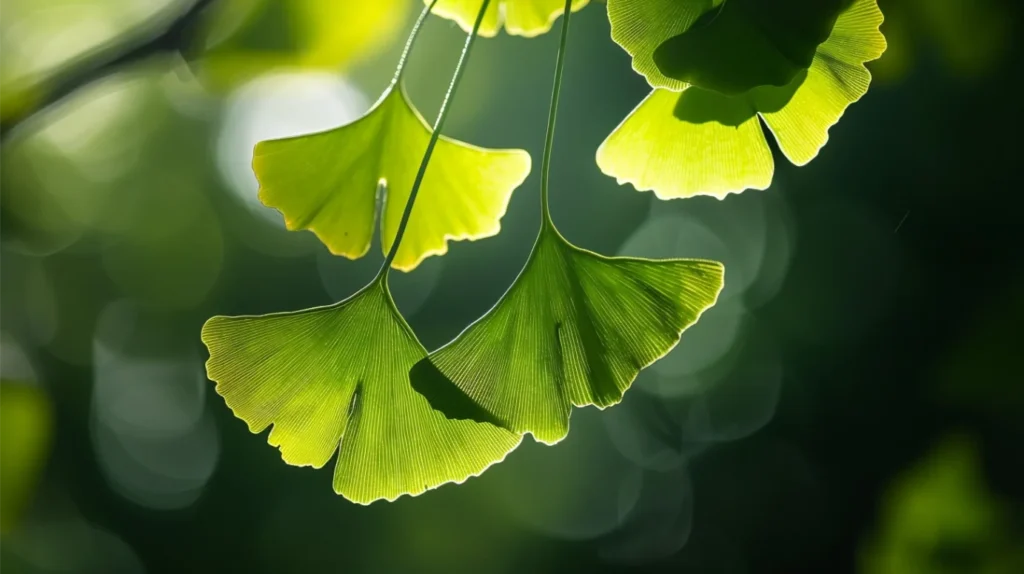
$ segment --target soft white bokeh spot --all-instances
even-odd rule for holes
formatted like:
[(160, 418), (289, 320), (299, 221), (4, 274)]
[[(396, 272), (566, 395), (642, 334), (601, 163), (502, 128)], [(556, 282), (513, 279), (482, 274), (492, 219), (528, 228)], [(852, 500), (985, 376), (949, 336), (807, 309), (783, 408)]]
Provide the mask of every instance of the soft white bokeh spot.
[(130, 350), (139, 340), (162, 335), (145, 329), (159, 329), (159, 323), (139, 320), (140, 313), (132, 303), (121, 301), (107, 306), (99, 320), (93, 350), (94, 379), (90, 428), (92, 441), (101, 470), (113, 488), (123, 496), (142, 506), (164, 510), (188, 507), (199, 497), (216, 467), (220, 453), (219, 435), (206, 406), (206, 383), (201, 360), (193, 354), (152, 356)]
[(330, 129), (352, 122), (367, 110), (369, 103), (357, 88), (340, 76), (324, 73), (286, 73), (263, 76), (240, 87), (228, 99), (217, 143), (217, 166), (224, 181), (244, 204), (263, 217), (283, 227), (283, 220), (278, 212), (262, 205), (257, 198), (258, 183), (251, 167), (253, 149), (259, 141), (288, 137)]

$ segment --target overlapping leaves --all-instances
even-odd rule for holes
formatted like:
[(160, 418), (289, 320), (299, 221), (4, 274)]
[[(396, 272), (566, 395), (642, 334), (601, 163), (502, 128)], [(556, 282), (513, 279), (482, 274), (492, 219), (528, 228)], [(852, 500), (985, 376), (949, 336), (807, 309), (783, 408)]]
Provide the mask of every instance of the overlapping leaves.
[(607, 258), (571, 245), (548, 221), (541, 230), (532, 254), (519, 277), (493, 309), (454, 340), (419, 363), (411, 374), (412, 385), (450, 418), (493, 422), (519, 433), (531, 432), (540, 442), (556, 443), (568, 434), (571, 407), (593, 405), (603, 408), (618, 403), (640, 370), (665, 355), (677, 344), (684, 329), (696, 322), (702, 312), (714, 304), (723, 285), (723, 268), (720, 263), (701, 260), (649, 260), (623, 257)]
[[(272, 427), (268, 440), (289, 464), (321, 468), (337, 453), (333, 485), (336, 492), (359, 504), (417, 494), (448, 482), (461, 482), (500, 460), (521, 441), (520, 435), (487, 423), (448, 420), (410, 387), (407, 372), (427, 353), (396, 308), (387, 285), (391, 265), (409, 269), (430, 252), (443, 251), (445, 239), (455, 235), (479, 236), (482, 228), (473, 226), (500, 216), (510, 192), (525, 176), (530, 162), (525, 152), (492, 152), (439, 138), (450, 97), (442, 105), (435, 133), (430, 131), (399, 89), (387, 92), (370, 113), (352, 124), (323, 133), (259, 144), (253, 164), (261, 182), (261, 198), (283, 210), (291, 228), (311, 227), (336, 251), (355, 257), (367, 251), (372, 231), (377, 183), (386, 183), (394, 194), (386, 200), (382, 220), (386, 262), (372, 283), (351, 297), (331, 306), (259, 316), (213, 317), (203, 327), (202, 338), (210, 353), (206, 371), (231, 409), (256, 433)], [(448, 93), (454, 93), (475, 35), (470, 34)], [(506, 183), (512, 172), (513, 184), (500, 189), (495, 202), (486, 193), (496, 181)], [(409, 42), (410, 49), (427, 11), (418, 20)], [(427, 171), (432, 152), (437, 151), (439, 162)]]
[[(567, 435), (572, 406), (617, 404), (640, 370), (667, 354), (719, 295), (725, 278), (722, 265), (713, 261), (609, 258), (578, 248), (560, 236), (547, 211), (547, 175), (554, 117), (551, 113), (543, 179), (544, 222), (526, 267), (495, 307), (447, 345), (428, 355), (395, 307), (387, 287), (388, 269), (358, 294), (332, 306), (261, 316), (212, 318), (203, 329), (203, 340), (211, 351), (207, 370), (231, 409), (256, 433), (272, 426), (269, 438), (289, 464), (322, 467), (337, 453), (333, 488), (349, 499), (364, 503), (412, 494), (480, 473), (516, 446), (527, 431), (543, 442), (556, 443)], [(601, 146), (597, 161), (604, 172), (664, 198), (726, 193), (770, 185), (774, 163), (759, 121), (769, 126), (787, 158), (800, 165), (813, 159), (847, 106), (863, 95), (871, 78), (863, 63), (879, 56), (885, 47), (876, 0), (727, 0), (608, 0), (613, 37), (633, 56), (634, 65), (656, 88)], [(253, 157), (263, 202), (282, 211), (289, 229), (311, 229), (335, 254), (358, 258), (370, 248), (381, 185), (385, 190), (380, 214), (382, 246), (392, 267), (409, 271), (428, 255), (445, 253), (448, 239), (474, 239), (495, 234), (511, 193), (530, 172), (529, 156), (518, 150), (485, 150), (442, 137), (432, 166), (423, 171), (418, 203), (402, 214), (415, 195), (418, 158), (429, 161), (431, 132), (396, 81), (362, 119), (334, 130), (259, 144)], [(510, 35), (534, 36), (548, 31), (559, 14), (584, 7), (588, 0), (438, 0), (435, 12), (457, 22), (473, 36), (494, 36), (503, 26)], [(556, 105), (570, 15), (564, 16), (553, 109)]]
[(607, 0), (607, 7), (612, 39), (631, 56), (634, 70), (645, 77), (652, 87), (678, 91), (688, 86), (685, 82), (665, 76), (654, 61), (654, 51), (667, 41), (684, 33), (705, 14), (713, 14), (722, 4), (724, 0)]
[(827, 39), (836, 19), (849, 0), (730, 0), (706, 13), (684, 32), (667, 40), (655, 49), (653, 56), (654, 62), (665, 76), (696, 86), (728, 94), (737, 94), (763, 85), (784, 86), (810, 65), (819, 44)]
[(813, 159), (828, 140), (828, 131), (840, 118), (848, 106), (865, 95), (872, 77), (863, 64), (883, 54), (886, 43), (879, 30), (883, 17), (874, 0), (854, 0), (852, 5), (838, 17), (827, 40), (818, 47), (809, 68), (800, 72), (785, 86), (761, 86), (734, 96), (694, 86), (677, 92), (657, 88), (615, 129), (598, 150), (597, 161), (603, 172), (617, 178), (620, 183), (631, 183), (639, 190), (652, 190), (662, 199), (704, 195), (720, 196), (750, 188), (765, 189), (771, 183), (774, 164), (759, 120), (769, 127), (785, 156), (796, 165), (804, 165)]
[(427, 354), (395, 307), (384, 281), (375, 281), (359, 293), (335, 305), (294, 312), (260, 316), (214, 317), (203, 328), (202, 338), (211, 353), (206, 370), (230, 408), (256, 434), (273, 425), (268, 440), (289, 464), (321, 468), (337, 453), (333, 484), (336, 492), (359, 504), (417, 494), (447, 482), (461, 482), (500, 460), (521, 441), (518, 435), (489, 424), (447, 420), (409, 386), (408, 371)]

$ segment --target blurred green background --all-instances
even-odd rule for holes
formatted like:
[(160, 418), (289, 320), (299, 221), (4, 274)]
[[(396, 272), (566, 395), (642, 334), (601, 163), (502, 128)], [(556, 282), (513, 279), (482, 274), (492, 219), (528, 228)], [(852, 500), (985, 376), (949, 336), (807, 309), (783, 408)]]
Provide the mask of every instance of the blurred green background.
[[(2, 331), (0, 570), (8, 573), (355, 572), (618, 572), (944, 574), (1024, 572), (1024, 287), (1022, 158), (1021, 3), (1010, 0), (881, 0), (890, 50), (872, 68), (876, 79), (864, 100), (850, 108), (819, 157), (804, 169), (779, 160), (770, 191), (662, 203), (602, 175), (594, 163), (595, 148), (649, 90), (610, 37), (604, 4), (595, 2), (574, 16), (554, 156), (551, 210), (569, 240), (602, 253), (715, 258), (727, 264), (727, 291), (672, 354), (646, 371), (617, 408), (576, 410), (569, 439), (552, 449), (527, 442), (483, 477), (396, 502), (357, 506), (331, 493), (331, 472), (291, 467), (229, 412), (204, 376), (199, 329), (208, 316), (292, 310), (340, 300), (366, 283), (381, 262), (378, 248), (356, 263), (330, 256), (311, 234), (285, 232), (279, 213), (260, 206), (249, 162), (255, 141), (337, 126), (358, 117), (387, 85), (418, 1), (213, 0), (188, 39), (186, 55), (158, 52), (91, 83), (5, 133), (0, 152)], [(477, 42), (446, 133), (482, 146), (527, 148), (534, 157), (535, 171), (514, 195), (499, 236), (453, 248), (392, 281), (399, 306), (428, 348), (437, 348), (495, 303), (524, 263), (539, 222), (538, 170), (558, 34), (528, 40), (503, 35)], [(144, 38), (189, 8), (187, 0), (0, 0), (0, 100), (4, 123), (43, 99), (71, 69), (126, 39)], [(434, 116), (465, 36), (453, 23), (430, 17), (407, 72), (410, 94), (425, 117)]]

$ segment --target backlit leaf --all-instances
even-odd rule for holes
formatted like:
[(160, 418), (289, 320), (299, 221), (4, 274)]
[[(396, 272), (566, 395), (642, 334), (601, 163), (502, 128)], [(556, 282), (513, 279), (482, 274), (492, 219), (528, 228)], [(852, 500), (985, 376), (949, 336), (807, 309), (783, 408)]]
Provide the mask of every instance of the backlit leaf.
[[(885, 52), (886, 42), (879, 28), (884, 20), (875, 0), (855, 0), (851, 7), (839, 17), (828, 40), (821, 45), (805, 79), (798, 77), (794, 82), (799, 82), (791, 97), (787, 95), (793, 88), (760, 88), (753, 91), (751, 97), (786, 157), (796, 165), (804, 165), (812, 160), (828, 140), (828, 129), (837, 123), (849, 105), (857, 101), (868, 91), (871, 76), (864, 64), (880, 57)], [(788, 104), (780, 106), (777, 101), (784, 97), (788, 99)]]
[(597, 405), (600, 409), (618, 403), (640, 370), (666, 354), (678, 343), (682, 332), (715, 302), (723, 284), (723, 269), (720, 263), (701, 260), (649, 260), (623, 257), (609, 258), (572, 246), (547, 222), (522, 273), (494, 308), (452, 342), (418, 363), (411, 373), (412, 386), (430, 400), (430, 404), (452, 418), (495, 422), (518, 433), (531, 432), (539, 442), (554, 443), (567, 436), (571, 406)]
[[(259, 196), (262, 202), (281, 211), (288, 229), (310, 229), (333, 253), (354, 259), (365, 255), (370, 247), (376, 216), (378, 184), (387, 185), (380, 216), (383, 253), (389, 252), (431, 131), (399, 85), (389, 89), (366, 115), (352, 123), (326, 132), (258, 143), (254, 153), (253, 167), (261, 186)], [(479, 239), (497, 234), (511, 193), (529, 174), (531, 163), (529, 154), (521, 150), (493, 150), (476, 147), (441, 136), (423, 182), (404, 239), (393, 262), (393, 268), (409, 271), (427, 256), (446, 253), (448, 240)]]
[(660, 71), (653, 58), (654, 51), (666, 41), (685, 32), (704, 14), (721, 5), (723, 0), (606, 0), (612, 39), (631, 56), (634, 70), (645, 77), (652, 87), (678, 91), (684, 89), (688, 84), (666, 76)]
[(416, 495), (448, 482), (461, 482), (482, 472), (519, 444), (520, 436), (489, 424), (448, 420), (410, 387), (408, 370), (427, 353), (395, 307), (384, 281), (375, 281), (354, 296), (334, 305), (287, 313), (238, 317), (214, 317), (203, 326), (202, 339), (211, 353), (206, 370), (230, 408), (256, 434), (273, 425), (267, 442), (280, 449), (285, 463), (321, 468), (337, 453), (333, 484), (335, 491), (350, 500), (365, 504), (381, 499), (393, 500), (404, 494)]
[[(503, 26), (508, 34), (529, 37), (534, 37), (550, 31), (554, 21), (564, 12), (565, 0), (492, 0), (479, 30), (479, 36), (494, 37)], [(466, 32), (470, 32), (483, 0), (439, 0), (433, 11), (439, 16), (453, 20)], [(572, 11), (578, 11), (588, 4), (589, 0), (573, 0)], [(424, 4), (429, 4), (431, 0), (424, 0)]]
[(603, 172), (642, 191), (652, 190), (662, 199), (707, 195), (720, 196), (750, 188), (764, 189), (770, 184), (773, 171), (772, 159), (758, 117), (768, 126), (786, 157), (795, 164), (804, 165), (813, 159), (828, 140), (828, 130), (838, 121), (848, 106), (866, 94), (871, 78), (863, 63), (876, 59), (885, 51), (886, 41), (878, 29), (883, 19), (875, 0), (857, 0), (838, 18), (827, 41), (820, 45), (809, 69), (798, 74), (787, 87), (762, 86), (735, 97), (693, 87), (678, 93), (655, 89), (609, 136), (597, 151), (597, 162)]
[(653, 51), (654, 60), (660, 71), (668, 77), (696, 86), (728, 94), (738, 94), (762, 85), (784, 86), (810, 65), (819, 44), (826, 40), (840, 12), (848, 5), (850, 0), (729, 0), (716, 9), (707, 12), (685, 32), (666, 41)]
[[(703, 194), (720, 197), (748, 188), (765, 189), (770, 185), (774, 170), (772, 155), (756, 116), (744, 98), (732, 98), (694, 87), (680, 93), (660, 89), (652, 91), (647, 97), (605, 141), (597, 151), (597, 162), (602, 171), (617, 178), (620, 184), (631, 183), (640, 191), (652, 190), (661, 200)], [(732, 112), (732, 121), (723, 121), (727, 109)], [(678, 108), (681, 116), (673, 115)]]

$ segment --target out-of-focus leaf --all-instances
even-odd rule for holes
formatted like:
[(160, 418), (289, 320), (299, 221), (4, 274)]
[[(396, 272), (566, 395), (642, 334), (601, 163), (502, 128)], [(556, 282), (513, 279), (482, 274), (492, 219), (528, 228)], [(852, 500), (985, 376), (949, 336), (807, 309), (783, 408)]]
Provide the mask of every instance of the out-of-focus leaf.
[(974, 443), (965, 437), (952, 435), (920, 462), (895, 480), (886, 494), (877, 531), (861, 552), (859, 573), (864, 574), (953, 574), (963, 572), (975, 574), (1010, 574), (1020, 572), (1024, 564), (1024, 553), (1014, 541), (1003, 505), (991, 492), (986, 484), (978, 451)]
[(45, 394), (36, 386), (4, 380), (0, 382), (0, 532), (7, 533), (16, 523), (19, 516), (31, 497), (38, 474), (44, 462), (49, 446), (52, 423), (52, 417), (49, 401)]
[(818, 45), (827, 39), (840, 12), (849, 4), (850, 0), (728, 0), (717, 9), (707, 12), (685, 32), (669, 39), (656, 48), (653, 55), (655, 63), (664, 75), (692, 85), (727, 94), (738, 94), (763, 85), (784, 86), (812, 63)]
[(784, 87), (762, 86), (735, 97), (693, 87), (678, 93), (655, 89), (607, 138), (597, 152), (597, 162), (603, 172), (642, 191), (652, 190), (662, 199), (705, 195), (722, 196), (750, 188), (765, 189), (771, 182), (774, 165), (758, 121), (758, 115), (771, 131), (784, 155), (796, 165), (804, 165), (813, 159), (828, 140), (828, 131), (840, 118), (848, 106), (865, 95), (872, 77), (863, 63), (879, 58), (887, 46), (879, 28), (883, 18), (875, 0), (857, 0), (838, 18), (828, 39), (820, 45), (810, 67)]
[[(478, 33), (485, 37), (494, 37), (502, 27), (510, 34), (526, 37), (534, 37), (550, 31), (554, 21), (564, 12), (565, 0), (495, 0), (490, 3)], [(436, 15), (453, 20), (468, 34), (471, 30), (483, 0), (439, 0), (433, 11)], [(573, 0), (572, 11), (578, 11), (588, 4), (589, 0)], [(432, 0), (423, 0), (426, 5)]]
[(714, 304), (723, 285), (723, 268), (720, 263), (701, 260), (649, 260), (623, 257), (607, 258), (573, 246), (563, 238), (549, 221), (545, 223), (530, 258), (520, 275), (494, 308), (450, 343), (418, 363), (411, 373), (412, 386), (450, 418), (495, 422), (518, 433), (531, 432), (537, 440), (552, 444), (567, 436), (571, 406), (597, 405), (600, 409), (618, 403), (640, 370), (663, 356), (677, 344), (683, 331), (698, 320), (701, 313)]
[(140, 152), (152, 143), (152, 136), (163, 128), (179, 125), (168, 111), (158, 76), (145, 69), (137, 69), (131, 73), (117, 74), (89, 84), (46, 111), (45, 123), (0, 150), (4, 167), (0, 174), (4, 237), (20, 250), (38, 254), (47, 254), (62, 250), (91, 231), (104, 231), (113, 205), (124, 205), (123, 195), (130, 195), (127, 181), (139, 166)]
[(410, 0), (223, 0), (216, 3), (204, 27), (202, 36), (206, 46), (199, 67), (207, 84), (217, 87), (229, 87), (254, 76), (275, 68), (307, 68), (333, 70), (343, 70), (372, 56), (389, 44), (400, 30), (411, 4)]
[(911, 4), (917, 9), (918, 21), (935, 43), (948, 64), (953, 71), (966, 76), (982, 74), (993, 70), (1000, 57), (1011, 44), (1013, 18), (1008, 9), (1012, 3), (998, 2), (991, 0), (914, 0)]
[[(282, 212), (288, 229), (310, 229), (335, 254), (354, 259), (367, 254), (376, 218), (376, 201), (379, 183), (386, 186), (381, 215), (381, 242), (384, 253), (390, 250), (420, 162), (430, 137), (430, 128), (414, 108), (400, 85), (391, 87), (365, 116), (350, 124), (329, 131), (285, 139), (260, 142), (256, 147), (253, 164), (260, 186), (260, 200)], [(529, 154), (521, 150), (493, 150), (476, 147), (441, 136), (425, 176), (406, 233), (392, 266), (408, 272), (427, 256), (446, 253), (448, 240), (479, 239), (497, 234), (511, 194), (529, 174), (531, 163)]]
[(0, 83), (3, 87), (3, 96), (0, 100), (0, 121), (21, 117), (43, 100), (50, 89), (53, 77), (74, 66), (83, 58), (117, 41), (121, 35), (136, 33), (150, 22), (161, 22), (179, 12), (179, 3), (174, 0), (55, 0), (6, 0), (2, 3), (3, 17), (0, 21)]
[(4, 85), (4, 97), (0, 99), (0, 121), (24, 116), (30, 110), (42, 99), (43, 93), (41, 86), (30, 84), (26, 82), (18, 82)]
[(321, 468), (338, 452), (333, 484), (335, 491), (350, 500), (365, 504), (381, 499), (393, 500), (404, 494), (417, 495), (448, 482), (461, 482), (482, 472), (519, 444), (521, 436), (492, 425), (446, 419), (409, 386), (409, 369), (427, 353), (395, 307), (384, 280), (377, 280), (350, 298), (334, 305), (289, 313), (240, 317), (213, 317), (203, 328), (202, 339), (211, 353), (206, 370), (230, 408), (256, 434), (274, 425), (267, 441), (280, 449), (285, 463)]
[(989, 75), (999, 70), (999, 64), (1012, 44), (1013, 18), (1008, 9), (1009, 3), (998, 0), (889, 0), (881, 3), (886, 15), (885, 33), (890, 42), (890, 49), (871, 69), (882, 81), (896, 80), (903, 77), (920, 56), (917, 52), (931, 50), (936, 52), (937, 60), (950, 74), (966, 80)]

